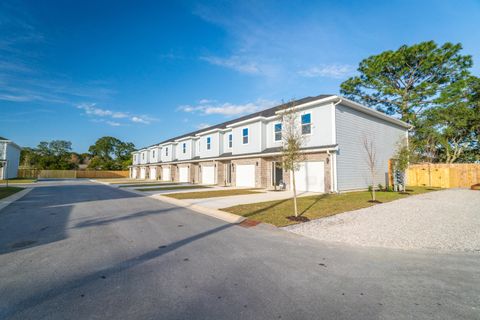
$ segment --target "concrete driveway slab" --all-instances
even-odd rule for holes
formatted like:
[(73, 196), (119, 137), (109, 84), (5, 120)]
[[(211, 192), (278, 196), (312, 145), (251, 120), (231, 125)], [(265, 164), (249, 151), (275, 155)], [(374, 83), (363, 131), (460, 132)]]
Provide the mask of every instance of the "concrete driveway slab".
[[(214, 209), (220, 209), (242, 204), (255, 203), (278, 200), (289, 199), (293, 197), (293, 193), (290, 191), (267, 191), (265, 192), (260, 192), (257, 194), (253, 194), (233, 196), (221, 197), (198, 199), (182, 199), (182, 201), (201, 206)], [(302, 192), (298, 194), (299, 197), (306, 196), (310, 196), (316, 194), (309, 192)]]

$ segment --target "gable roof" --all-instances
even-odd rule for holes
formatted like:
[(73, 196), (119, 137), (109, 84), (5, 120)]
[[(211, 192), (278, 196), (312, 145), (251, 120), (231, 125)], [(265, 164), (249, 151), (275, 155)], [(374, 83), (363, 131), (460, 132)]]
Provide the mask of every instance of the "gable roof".
[(194, 136), (197, 134), (215, 129), (225, 129), (228, 125), (233, 124), (237, 122), (244, 121), (252, 118), (261, 117), (268, 117), (275, 116), (277, 111), (282, 109), (289, 104), (299, 105), (321, 99), (333, 96), (329, 94), (323, 94), (317, 96), (307, 97), (289, 102), (278, 105), (274, 107), (270, 108), (254, 113), (237, 118), (215, 125), (195, 131), (171, 138), (160, 142), (137, 150), (138, 151), (162, 144), (175, 141), (176, 140), (190, 136)]

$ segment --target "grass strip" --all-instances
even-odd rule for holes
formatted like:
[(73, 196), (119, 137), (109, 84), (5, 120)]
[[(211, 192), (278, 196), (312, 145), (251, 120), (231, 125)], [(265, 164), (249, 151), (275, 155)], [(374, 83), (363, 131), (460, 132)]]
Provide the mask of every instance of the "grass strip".
[[(369, 202), (371, 196), (368, 191), (355, 192), (336, 194), (324, 194), (297, 198), (298, 208), (299, 214), (311, 220), (326, 217), (345, 212), (372, 206), (377, 204)], [(297, 223), (286, 218), (294, 214), (293, 199), (287, 199), (256, 203), (233, 206), (221, 210), (246, 217), (246, 218), (271, 224), (279, 227)], [(381, 202), (384, 203), (408, 197), (414, 195), (439, 190), (439, 188), (423, 187), (409, 187), (405, 194), (394, 192), (376, 192), (376, 199)]]

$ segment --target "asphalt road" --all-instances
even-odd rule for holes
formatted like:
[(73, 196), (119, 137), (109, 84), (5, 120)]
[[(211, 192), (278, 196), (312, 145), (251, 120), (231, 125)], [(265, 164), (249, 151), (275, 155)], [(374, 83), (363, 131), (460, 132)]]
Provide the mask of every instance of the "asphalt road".
[(37, 187), (21, 199), (0, 211), (0, 319), (480, 319), (480, 254), (442, 253), (365, 248), (330, 244), (276, 230), (235, 226), (188, 210), (103, 185), (81, 182), (52, 183)]

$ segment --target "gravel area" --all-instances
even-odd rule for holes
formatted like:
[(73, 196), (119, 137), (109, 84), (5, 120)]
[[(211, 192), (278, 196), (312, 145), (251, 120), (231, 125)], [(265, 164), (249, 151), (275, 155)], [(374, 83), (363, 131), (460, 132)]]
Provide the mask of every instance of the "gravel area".
[(480, 252), (480, 191), (475, 191), (463, 189), (450, 189), (415, 196), (367, 208), (340, 214), (333, 216), (283, 228), (288, 231), (325, 241), (338, 242), (354, 245), (408, 249), (430, 249), (439, 250)]

